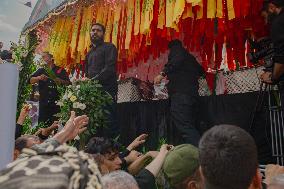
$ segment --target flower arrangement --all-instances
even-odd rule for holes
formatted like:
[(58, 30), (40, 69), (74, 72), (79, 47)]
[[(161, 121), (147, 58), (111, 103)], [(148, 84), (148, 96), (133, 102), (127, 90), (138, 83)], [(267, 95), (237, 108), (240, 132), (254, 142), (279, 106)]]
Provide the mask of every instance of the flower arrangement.
[(82, 79), (76, 80), (72, 82), (72, 85), (69, 85), (65, 90), (61, 91), (61, 97), (59, 101), (57, 101), (57, 105), (59, 105), (61, 111), (57, 115), (60, 119), (61, 122), (65, 123), (68, 119), (70, 115), (71, 110), (73, 110), (80, 115), (84, 114), (89, 117), (89, 123), (88, 128), (83, 134), (85, 138), (94, 135), (97, 127), (102, 127), (106, 126), (106, 114), (110, 113), (104, 109), (104, 106), (108, 105), (112, 103), (112, 97), (102, 89), (102, 86), (97, 82), (99, 81), (83, 78)]
[[(33, 62), (35, 50), (39, 42), (39, 40), (36, 34), (36, 31), (32, 31), (25, 36), (25, 42), (22, 40), (20, 40), (18, 44), (12, 43), (12, 48), (11, 46), (13, 62), (14, 63), (19, 65), (20, 74), (19, 72), (19, 79), (18, 96), (17, 105), (18, 109), (17, 111), (17, 115), (19, 115), (21, 109), (23, 104), (29, 99), (32, 89), (32, 87), (29, 83), (29, 78), (31, 74), (35, 71), (36, 71), (36, 67)], [(24, 127), (24, 131), (26, 127)], [(22, 39), (23, 37), (20, 38)]]

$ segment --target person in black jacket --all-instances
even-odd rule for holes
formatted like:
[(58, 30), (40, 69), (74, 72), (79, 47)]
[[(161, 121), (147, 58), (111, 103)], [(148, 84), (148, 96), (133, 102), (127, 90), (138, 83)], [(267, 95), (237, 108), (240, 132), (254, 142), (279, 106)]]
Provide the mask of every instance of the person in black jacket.
[(42, 55), (43, 60), (45, 61), (54, 74), (55, 74), (56, 78), (52, 79), (49, 76), (47, 72), (44, 68), (39, 68), (36, 72), (31, 75), (29, 82), (31, 84), (38, 84), (38, 88), (40, 96), (39, 99), (39, 116), (38, 121), (41, 122), (45, 123), (47, 125), (51, 125), (54, 121), (58, 120), (57, 119), (54, 115), (60, 111), (60, 106), (56, 105), (56, 101), (59, 100), (59, 93), (57, 89), (58, 84), (59, 85), (67, 85), (71, 84), (67, 73), (64, 68), (61, 68), (55, 65), (53, 57), (50, 53), (46, 52), (45, 51)]
[(198, 63), (194, 56), (187, 52), (187, 50), (182, 46), (182, 42), (179, 40), (173, 40), (168, 45), (170, 52), (168, 57), (168, 61), (163, 70), (159, 75), (154, 78), (154, 84), (160, 84), (163, 79), (167, 77), (169, 81), (168, 85), (167, 85), (171, 102), (171, 115), (175, 125), (181, 134), (184, 141), (182, 142), (191, 144), (197, 146), (200, 136), (198, 132), (195, 127), (195, 112), (198, 100), (197, 101), (198, 93), (198, 80), (200, 76), (204, 73), (202, 66)]
[[(269, 84), (276, 84), (280, 82), (280, 81), (283, 82), (284, 72), (284, 8), (283, 10), (284, 5), (284, 1), (282, 0), (269, 0), (265, 3), (268, 3), (267, 10), (266, 10), (268, 14), (268, 19), (271, 23), (270, 33), (270, 37), (273, 43), (274, 49), (274, 55), (273, 60), (274, 62), (273, 71), (268, 71), (262, 74), (261, 77), (262, 81)], [(281, 97), (283, 101), (284, 97)], [(282, 89), (283, 91), (283, 86)]]
[(98, 128), (98, 136), (102, 136), (110, 138), (114, 138), (119, 135), (116, 118), (116, 107), (118, 86), (117, 79), (116, 69), (116, 65), (118, 53), (116, 48), (114, 44), (110, 43), (104, 42), (105, 27), (98, 23), (92, 24), (90, 35), (92, 44), (90, 50), (87, 55), (85, 59), (86, 63), (85, 71), (88, 78), (98, 80), (101, 85), (102, 85), (103, 89), (111, 95), (113, 99), (113, 104), (105, 108), (110, 113), (107, 118), (108, 122), (108, 128)]

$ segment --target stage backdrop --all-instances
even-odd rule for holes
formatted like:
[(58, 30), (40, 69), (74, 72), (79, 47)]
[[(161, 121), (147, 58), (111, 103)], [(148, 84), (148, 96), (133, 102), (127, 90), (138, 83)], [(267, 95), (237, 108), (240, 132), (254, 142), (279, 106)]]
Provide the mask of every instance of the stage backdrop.
[[(250, 124), (257, 98), (258, 92), (249, 93), (237, 94), (213, 96), (200, 97), (199, 108), (197, 116), (198, 118), (198, 128), (201, 133), (203, 133), (207, 130), (215, 125), (224, 124), (230, 124), (239, 126), (249, 132), (254, 137), (258, 147), (259, 159), (261, 164), (266, 164), (274, 160), (271, 155), (269, 132), (270, 129), (267, 109), (265, 103), (261, 111), (256, 113), (255, 123), (250, 130)], [(129, 144), (135, 137), (142, 133), (146, 133), (150, 135), (145, 147), (150, 150), (155, 150), (157, 147), (161, 138), (165, 138), (169, 144), (178, 144), (181, 137), (171, 122), (169, 110), (169, 103), (168, 99), (163, 101), (150, 101), (142, 102), (120, 103), (118, 105), (118, 113), (119, 123), (121, 130), (121, 142), (125, 145)]]

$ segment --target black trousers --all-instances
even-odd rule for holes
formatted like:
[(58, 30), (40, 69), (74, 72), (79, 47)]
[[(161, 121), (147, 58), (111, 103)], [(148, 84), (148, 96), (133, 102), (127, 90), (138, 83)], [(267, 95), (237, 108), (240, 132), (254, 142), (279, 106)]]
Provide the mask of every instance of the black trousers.
[(60, 118), (55, 117), (54, 115), (60, 112), (60, 107), (55, 104), (55, 102), (47, 103), (41, 103), (40, 101), (39, 106), (39, 117), (38, 122), (42, 122), (46, 124), (46, 126), (50, 126), (53, 122), (59, 119)]
[(175, 93), (170, 96), (171, 103), (170, 107), (171, 115), (171, 119), (172, 119), (175, 126), (178, 130), (182, 136), (183, 142), (186, 143), (191, 144), (195, 146), (198, 146), (199, 138), (200, 140), (200, 135), (196, 128), (197, 118), (197, 114), (196, 116), (198, 102), (198, 98), (199, 97), (186, 94), (179, 93)]

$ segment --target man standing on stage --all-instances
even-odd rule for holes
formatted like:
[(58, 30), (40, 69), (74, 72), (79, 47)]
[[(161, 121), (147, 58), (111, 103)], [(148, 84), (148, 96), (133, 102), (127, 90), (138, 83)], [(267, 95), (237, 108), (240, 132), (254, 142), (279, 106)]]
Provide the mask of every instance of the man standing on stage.
[(86, 57), (86, 75), (88, 78), (92, 78), (99, 81), (105, 91), (111, 95), (113, 99), (113, 104), (105, 108), (110, 112), (107, 119), (108, 123), (108, 128), (98, 128), (98, 135), (106, 137), (117, 137), (118, 133), (118, 129), (116, 119), (116, 107), (118, 86), (117, 79), (116, 69), (116, 65), (118, 53), (116, 48), (114, 44), (110, 43), (104, 42), (105, 28), (104, 26), (98, 23), (94, 23), (91, 28), (90, 34), (92, 46)]
[(177, 128), (181, 134), (184, 141), (182, 142), (191, 144), (197, 146), (200, 138), (200, 133), (195, 129), (196, 121), (196, 108), (198, 100), (198, 86), (199, 88), (198, 80), (200, 76), (204, 73), (203, 69), (197, 61), (194, 56), (187, 52), (187, 50), (182, 46), (182, 42), (178, 40), (173, 40), (168, 45), (170, 52), (168, 57), (168, 61), (163, 70), (159, 75), (155, 77), (154, 82), (156, 84), (160, 84), (163, 79), (167, 77), (169, 81), (168, 85), (168, 89), (171, 102), (170, 108), (171, 112), (171, 116), (174, 123)]
[(39, 118), (38, 122), (43, 122), (47, 124), (47, 125), (51, 125), (56, 119), (57, 118), (53, 115), (59, 112), (60, 110), (59, 106), (56, 105), (56, 101), (59, 100), (59, 93), (57, 89), (57, 85), (67, 85), (71, 84), (71, 83), (67, 74), (65, 70), (62, 68), (57, 67), (54, 63), (53, 56), (47, 52), (44, 52), (42, 55), (43, 60), (45, 61), (48, 66), (54, 73), (57, 78), (53, 80), (53, 79), (49, 78), (47, 73), (44, 68), (40, 68), (34, 73), (32, 75), (29, 81), (32, 84), (38, 84), (38, 88), (40, 96), (39, 101)]
[(269, 0), (267, 1), (268, 5), (267, 10), (269, 19), (271, 23), (270, 36), (274, 46), (274, 49), (275, 53), (273, 59), (274, 63), (273, 70), (272, 72), (266, 72), (263, 74), (261, 76), (262, 81), (266, 83), (273, 84), (278, 84), (281, 80), (281, 87), (283, 91), (281, 91), (282, 95), (282, 100), (284, 100), (284, 89), (283, 85), (284, 69), (284, 1), (282, 0)]

